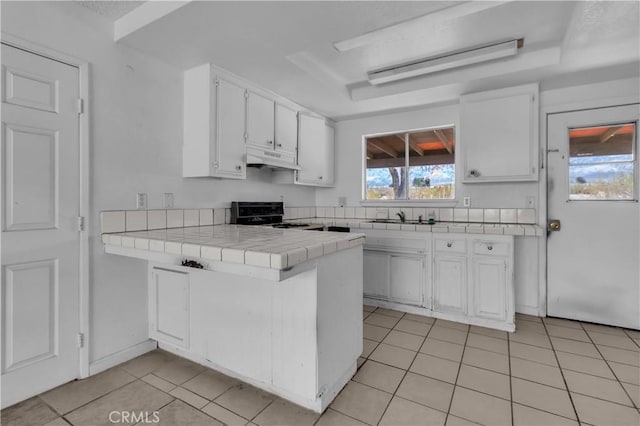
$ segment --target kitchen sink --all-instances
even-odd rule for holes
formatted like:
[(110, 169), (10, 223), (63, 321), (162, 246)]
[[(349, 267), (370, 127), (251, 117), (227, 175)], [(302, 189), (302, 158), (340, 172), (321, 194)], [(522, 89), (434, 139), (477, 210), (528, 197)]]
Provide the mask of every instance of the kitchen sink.
[(417, 220), (407, 220), (403, 222), (398, 219), (376, 219), (372, 220), (369, 220), (368, 223), (379, 223), (404, 224), (429, 224), (428, 221), (424, 221), (424, 220), (421, 222)]

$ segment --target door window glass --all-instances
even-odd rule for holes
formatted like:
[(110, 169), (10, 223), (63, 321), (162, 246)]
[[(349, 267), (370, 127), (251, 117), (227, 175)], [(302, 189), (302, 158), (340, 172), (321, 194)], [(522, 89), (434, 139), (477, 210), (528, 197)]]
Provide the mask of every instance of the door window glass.
[(635, 156), (634, 145), (636, 129), (633, 123), (604, 126), (576, 128), (569, 130), (569, 200), (633, 200), (635, 196)]

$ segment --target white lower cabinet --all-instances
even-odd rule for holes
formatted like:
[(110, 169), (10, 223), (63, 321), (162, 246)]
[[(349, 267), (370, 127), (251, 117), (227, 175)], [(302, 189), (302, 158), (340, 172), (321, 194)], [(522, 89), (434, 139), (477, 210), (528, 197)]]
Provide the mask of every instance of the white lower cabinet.
[(439, 312), (447, 312), (465, 315), (467, 311), (467, 260), (466, 256), (444, 255), (436, 253), (434, 257), (433, 291), (433, 310)]
[(472, 257), (471, 262), (471, 286), (473, 315), (476, 317), (502, 321), (506, 320), (507, 312), (506, 296), (507, 290), (507, 260), (503, 258), (496, 258)]
[(189, 273), (165, 268), (153, 267), (151, 271), (151, 276), (149, 290), (149, 315), (150, 321), (149, 325), (151, 338), (185, 348), (189, 348)]
[(421, 305), (423, 297), (423, 293), (425, 274), (425, 257), (412, 256), (396, 254), (389, 255), (390, 273), (390, 299), (413, 305)]
[(425, 234), (413, 232), (384, 230), (361, 229), (357, 231), (367, 234), (363, 259), (363, 277), (364, 295), (371, 298), (415, 306), (424, 306), (425, 302), (430, 303), (429, 293), (424, 290), (428, 287), (427, 258), (429, 239)]
[(513, 237), (502, 235), (479, 237), (475, 235), (466, 234), (464, 235), (434, 235), (434, 272), (433, 276), (434, 300), (434, 311), (442, 314), (448, 319), (457, 320), (476, 325), (499, 328), (511, 331), (515, 329), (515, 305), (513, 289)]
[(515, 330), (515, 316), (513, 282), (513, 236), (500, 235), (494, 236), (452, 233), (448, 234), (360, 229), (366, 236), (363, 265), (364, 289), (365, 302), (461, 322), (511, 331)]
[(389, 286), (390, 282), (389, 278), (390, 274), (389, 254), (382, 251), (364, 250), (363, 255), (363, 280), (364, 294), (370, 296), (384, 298), (388, 298), (390, 294)]

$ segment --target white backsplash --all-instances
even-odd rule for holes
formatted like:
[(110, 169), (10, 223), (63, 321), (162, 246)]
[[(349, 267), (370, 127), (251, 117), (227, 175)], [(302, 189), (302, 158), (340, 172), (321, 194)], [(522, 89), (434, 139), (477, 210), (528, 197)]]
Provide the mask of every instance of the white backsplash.
[[(284, 213), (284, 220), (293, 220), (319, 218), (342, 219), (399, 219), (398, 214), (403, 212), (406, 220), (422, 220), (426, 222), (431, 217), (440, 222), (512, 224), (536, 224), (536, 209), (513, 209), (509, 208), (493, 209), (442, 208), (370, 207), (326, 207), (286, 207)], [(227, 224), (230, 223), (230, 208), (216, 208), (214, 209), (189, 209), (106, 211), (101, 212), (101, 233), (114, 233), (118, 232)]]

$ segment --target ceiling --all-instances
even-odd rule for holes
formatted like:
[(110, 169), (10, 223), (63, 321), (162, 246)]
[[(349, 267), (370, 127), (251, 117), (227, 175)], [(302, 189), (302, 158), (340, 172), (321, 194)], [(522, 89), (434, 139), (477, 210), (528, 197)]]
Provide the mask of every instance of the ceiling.
[[(258, 1), (193, 1), (135, 30), (118, 41), (184, 70), (208, 61), (322, 114), (338, 119), (379, 112), (454, 101), (460, 94), (537, 81), (605, 81), (613, 76), (620, 78), (638, 76), (640, 55), (639, 1), (507, 1), (485, 2), (428, 1), (312, 1), (290, 2)], [(524, 45), (514, 57), (376, 86), (367, 82), (367, 71), (386, 66), (492, 42), (524, 37)], [(356, 46), (340, 53), (334, 43), (350, 39)], [(363, 45), (358, 36), (371, 32)]]
[(82, 6), (87, 8), (107, 18), (114, 20), (122, 17), (130, 12), (144, 3), (143, 1), (108, 0), (73, 0)]

